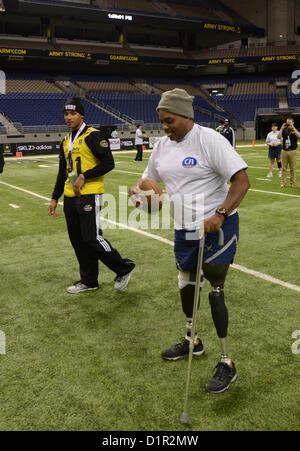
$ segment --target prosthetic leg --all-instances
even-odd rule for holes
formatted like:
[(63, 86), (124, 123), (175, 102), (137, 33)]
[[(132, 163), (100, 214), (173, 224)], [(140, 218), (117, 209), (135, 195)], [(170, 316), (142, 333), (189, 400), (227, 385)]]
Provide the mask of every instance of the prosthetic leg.
[(226, 340), (228, 325), (228, 311), (225, 303), (223, 290), (227, 273), (229, 268), (229, 264), (205, 264), (204, 262), (203, 267), (204, 276), (209, 280), (213, 289), (209, 294), (209, 298), (212, 316), (217, 333), (220, 340), (221, 350), (221, 360), (217, 366), (217, 370), (215, 374), (205, 387), (205, 389), (211, 393), (221, 393), (227, 390), (230, 384), (236, 380), (237, 376), (234, 364), (229, 357), (228, 353)]
[(225, 302), (224, 292), (223, 290), (227, 273), (229, 268), (229, 264), (207, 264), (203, 263), (203, 269), (205, 277), (210, 283), (213, 289), (209, 294), (209, 298), (212, 316), (218, 337), (219, 337), (221, 346), (221, 361), (229, 362), (230, 360), (228, 356), (226, 341), (228, 326), (228, 311)]
[[(178, 280), (178, 287), (179, 287), (182, 306), (182, 310), (186, 316), (186, 339), (190, 340), (193, 322), (193, 311), (194, 301), (196, 282), (196, 271), (179, 271)], [(200, 280), (200, 292), (204, 283), (204, 278), (203, 273), (201, 273)], [(194, 342), (195, 346), (198, 342), (197, 331), (195, 331), (195, 335)], [(199, 309), (200, 301), (200, 296), (197, 302), (197, 310)]]

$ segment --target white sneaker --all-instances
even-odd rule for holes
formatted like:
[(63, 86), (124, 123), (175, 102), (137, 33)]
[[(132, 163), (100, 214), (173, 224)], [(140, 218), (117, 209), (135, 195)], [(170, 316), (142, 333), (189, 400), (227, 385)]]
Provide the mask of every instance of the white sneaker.
[(117, 291), (121, 291), (125, 289), (127, 286), (131, 278), (134, 268), (129, 272), (129, 273), (123, 276), (118, 276), (113, 280), (115, 280), (115, 284), (114, 287)]
[(86, 285), (79, 281), (80, 282), (75, 282), (74, 285), (71, 286), (67, 288), (67, 292), (71, 294), (74, 294), (90, 290), (95, 290), (99, 288), (97, 287), (90, 287)]
[(280, 177), (278, 178), (282, 177), (282, 171), (279, 171), (278, 177)]
[(267, 178), (272, 178), (273, 176), (274, 175), (270, 172), (266, 177)]

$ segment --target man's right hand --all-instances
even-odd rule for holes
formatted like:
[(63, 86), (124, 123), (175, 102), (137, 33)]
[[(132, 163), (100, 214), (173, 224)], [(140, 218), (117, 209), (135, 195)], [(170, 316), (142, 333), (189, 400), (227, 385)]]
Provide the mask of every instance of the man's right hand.
[(139, 180), (134, 186), (130, 188), (128, 194), (131, 199), (131, 200), (135, 206), (135, 207), (139, 207), (141, 204), (142, 203), (141, 198), (141, 194), (139, 186)]
[(137, 184), (130, 188), (128, 194), (130, 198), (132, 195), (136, 195), (140, 194), (140, 191), (138, 183)]
[(54, 199), (53, 198), (50, 202), (48, 209), (48, 215), (55, 217), (57, 216), (56, 209), (58, 202), (58, 201)]

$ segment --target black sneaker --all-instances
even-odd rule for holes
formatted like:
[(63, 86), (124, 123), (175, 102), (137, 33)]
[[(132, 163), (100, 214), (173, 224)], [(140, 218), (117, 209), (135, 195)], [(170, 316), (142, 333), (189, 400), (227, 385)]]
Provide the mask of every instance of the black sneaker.
[[(171, 360), (176, 361), (176, 360), (184, 358), (185, 356), (189, 354), (189, 344), (190, 342), (186, 337), (183, 342), (176, 344), (172, 347), (163, 351), (162, 353), (162, 357), (167, 360)], [(198, 344), (194, 345), (193, 355), (195, 356), (199, 356), (203, 355), (205, 351), (204, 350), (203, 345), (200, 339), (198, 337)]]
[(210, 381), (206, 384), (205, 389), (207, 391), (215, 394), (222, 393), (228, 390), (231, 383), (235, 382), (237, 378), (237, 374), (235, 366), (233, 362), (231, 362), (232, 367), (226, 363), (220, 362), (216, 367), (217, 371), (216, 372)]

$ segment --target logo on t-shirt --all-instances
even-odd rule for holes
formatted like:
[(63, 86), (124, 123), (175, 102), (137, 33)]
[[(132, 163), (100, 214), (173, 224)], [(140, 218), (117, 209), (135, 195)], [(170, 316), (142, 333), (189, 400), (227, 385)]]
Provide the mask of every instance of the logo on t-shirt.
[(197, 165), (197, 161), (195, 158), (191, 157), (188, 157), (183, 160), (182, 165), (185, 168), (191, 168), (196, 166)]

